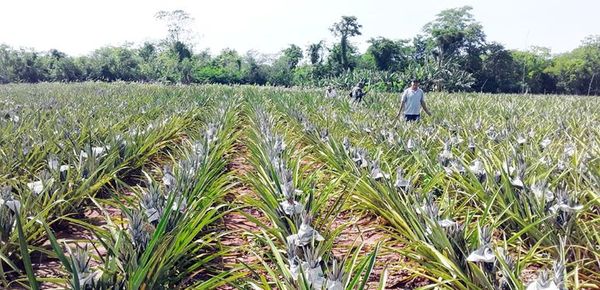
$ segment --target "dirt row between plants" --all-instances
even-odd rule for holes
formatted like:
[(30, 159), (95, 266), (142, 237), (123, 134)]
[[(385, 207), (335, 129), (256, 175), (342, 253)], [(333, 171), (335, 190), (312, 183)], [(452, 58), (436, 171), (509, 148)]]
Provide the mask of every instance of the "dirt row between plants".
[[(106, 250), (101, 244), (92, 242), (98, 239), (96, 235), (89, 229), (81, 225), (67, 221), (63, 221), (58, 224), (52, 225), (52, 229), (60, 245), (64, 247), (65, 243), (72, 251), (78, 247), (87, 248), (91, 258), (89, 262), (91, 267), (99, 265), (98, 257), (102, 257), (106, 255)], [(114, 206), (110, 203), (103, 202), (103, 197), (110, 201), (110, 195), (105, 192), (99, 192), (97, 199), (101, 203), (102, 209), (92, 204), (88, 204), (84, 211), (80, 216), (72, 217), (79, 219), (83, 222), (96, 227), (103, 227), (107, 225), (106, 214), (115, 223), (119, 225), (125, 226), (127, 222), (127, 218), (120, 208)], [(64, 267), (59, 259), (38, 252), (34, 252), (31, 258), (35, 277), (39, 278), (48, 279), (65, 277), (69, 274), (64, 271)], [(149, 160), (148, 164), (165, 164), (170, 161), (166, 153), (159, 153)], [(39, 283), (40, 289), (61, 289), (64, 285), (44, 281)], [(134, 194), (128, 191), (120, 191), (117, 196), (123, 204), (127, 204), (126, 199)], [(53, 251), (49, 240), (42, 244), (44, 248), (51, 252)], [(138, 185), (143, 185), (138, 179), (131, 179), (129, 182), (131, 186)], [(183, 143), (187, 135), (177, 142), (179, 144)]]
[[(348, 199), (344, 208), (334, 219), (331, 225), (330, 232), (340, 227), (344, 227), (340, 234), (336, 237), (332, 250), (335, 257), (341, 259), (350, 251), (361, 246), (361, 257), (365, 257), (374, 250), (378, 243), (382, 245), (376, 258), (375, 265), (367, 284), (367, 289), (376, 289), (380, 283), (381, 276), (387, 271), (387, 277), (384, 289), (411, 289), (420, 287), (428, 284), (424, 278), (415, 278), (406, 268), (408, 260), (400, 255), (396, 250), (403, 249), (405, 245), (391, 239), (386, 233), (384, 229), (386, 221), (375, 215), (353, 209), (354, 200)], [(309, 169), (306, 173), (307, 175), (316, 170), (327, 170), (327, 164), (323, 163), (309, 147), (302, 138), (296, 145), (298, 150), (309, 149), (307, 159), (302, 161)], [(328, 202), (333, 205), (335, 196)], [(352, 192), (343, 192), (342, 194), (352, 194)], [(345, 187), (344, 191), (349, 187)]]
[[(106, 256), (106, 250), (101, 244), (92, 242), (98, 239), (91, 230), (83, 226), (70, 222), (66, 221), (52, 227), (56, 238), (61, 246), (67, 245), (72, 251), (78, 247), (86, 249), (91, 256)], [(53, 258), (35, 251), (32, 257), (32, 264), (35, 277), (44, 279), (65, 277), (68, 273), (64, 272), (64, 266), (57, 258)], [(104, 214), (108, 214), (112, 221), (118, 224), (126, 223), (126, 219), (121, 209), (105, 204), (102, 210), (94, 206), (87, 207), (82, 215), (81, 221), (97, 227), (102, 227), (107, 225)], [(40, 289), (60, 289), (64, 286), (50, 282), (40, 282)], [(92, 257), (89, 262), (91, 267), (99, 265), (99, 261)], [(42, 245), (49, 251), (53, 251), (49, 240)], [(123, 195), (127, 196), (133, 194), (125, 191)]]
[[(263, 222), (267, 222), (265, 216), (257, 209), (245, 206), (244, 199), (257, 197), (256, 195), (245, 181), (246, 175), (254, 169), (248, 159), (249, 152), (247, 147), (244, 143), (243, 136), (241, 136), (234, 144), (233, 151), (229, 158), (228, 171), (233, 173), (233, 179), (234, 185), (226, 195), (226, 201), (229, 202), (233, 210), (227, 213), (222, 220), (224, 229), (227, 233), (221, 238), (221, 243), (223, 247), (230, 250), (223, 258), (221, 262), (224, 271), (231, 271), (244, 265), (254, 265), (259, 260), (251, 251), (254, 241), (252, 235), (248, 233), (256, 234), (260, 234), (260, 227), (248, 218), (246, 214)], [(216, 288), (221, 290), (236, 289), (233, 285), (226, 285)], [(249, 269), (237, 269), (248, 275), (250, 274)]]
[(363, 245), (361, 251), (362, 257), (365, 257), (374, 250), (379, 242), (381, 245), (375, 263), (373, 271), (367, 283), (367, 289), (375, 289), (379, 286), (382, 274), (387, 271), (385, 289), (412, 289), (427, 285), (427, 281), (421, 278), (414, 277), (405, 267), (410, 262), (396, 251), (406, 247), (403, 243), (391, 239), (383, 229), (386, 223), (384, 220), (372, 214), (359, 212), (351, 210), (344, 210), (334, 221), (332, 228), (346, 225), (335, 241), (333, 250), (335, 257), (342, 257), (346, 255), (348, 251)]

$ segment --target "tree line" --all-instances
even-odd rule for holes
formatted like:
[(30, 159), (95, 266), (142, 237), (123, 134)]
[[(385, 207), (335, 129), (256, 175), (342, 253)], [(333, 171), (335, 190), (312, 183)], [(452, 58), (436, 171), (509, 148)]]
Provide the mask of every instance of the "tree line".
[(265, 55), (253, 50), (243, 54), (231, 49), (225, 49), (213, 56), (206, 50), (195, 50), (185, 36), (190, 33), (186, 25), (192, 17), (184, 11), (160, 11), (155, 17), (166, 22), (169, 34), (165, 39), (136, 46), (131, 44), (115, 47), (102, 47), (84, 56), (73, 57), (57, 50), (41, 52), (30, 49), (16, 49), (0, 44), (0, 83), (25, 82), (133, 81), (140, 82), (249, 84), (287, 86), (319, 86), (332, 85), (346, 89), (362, 79), (373, 89), (385, 91), (397, 91), (404, 87), (411, 78), (418, 78), (429, 90), (450, 91), (470, 91), (500, 93), (550, 93), (592, 95), (600, 95), (600, 36), (590, 36), (582, 41), (581, 45), (570, 52), (554, 55), (547, 48), (535, 47), (525, 51), (507, 49), (499, 43), (487, 40), (482, 26), (474, 17), (469, 6), (443, 10), (413, 38), (396, 40), (383, 37), (370, 38), (368, 49), (362, 54), (352, 42), (352, 38), (361, 34), (362, 26), (354, 16), (344, 16), (329, 28), (337, 40), (330, 46), (321, 41), (309, 45), (305, 49), (293, 43), (276, 55)]

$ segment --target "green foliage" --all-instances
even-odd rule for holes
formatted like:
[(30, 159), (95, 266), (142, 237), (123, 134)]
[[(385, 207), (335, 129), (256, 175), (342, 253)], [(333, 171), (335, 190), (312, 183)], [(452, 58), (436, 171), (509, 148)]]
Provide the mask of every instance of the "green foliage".
[(459, 54), (468, 54), (482, 46), (485, 42), (485, 35), (483, 31), (483, 27), (479, 23), (475, 21), (474, 17), (471, 13), (472, 7), (468, 6), (444, 10), (438, 14), (435, 20), (425, 25), (424, 32), (433, 38), (437, 47), (439, 50), (440, 58), (445, 58), (455, 56)]
[[(482, 25), (475, 19), (470, 5), (441, 11), (434, 19), (423, 27), (422, 32), (411, 40), (394, 40), (383, 37), (370, 38), (367, 50), (362, 54), (350, 40), (361, 34), (362, 27), (355, 16), (343, 16), (328, 29), (340, 40), (329, 46), (323, 41), (310, 44), (305, 51), (293, 43), (276, 55), (263, 55), (255, 51), (250, 51), (243, 55), (232, 49), (226, 49), (213, 56), (207, 51), (194, 51), (189, 27), (193, 17), (182, 10), (157, 12), (156, 18), (166, 23), (168, 34), (165, 39), (155, 43), (147, 42), (138, 47), (128, 45), (100, 48), (85, 56), (72, 57), (56, 50), (40, 52), (29, 49), (16, 49), (0, 44), (0, 83), (21, 82), (33, 83), (41, 82), (120, 81), (175, 83), (258, 84), (290, 87), (297, 86), (321, 86), (337, 82), (347, 89), (346, 83), (357, 75), (368, 78), (374, 90), (397, 91), (402, 89), (406, 81), (412, 78), (419, 78), (427, 89), (438, 91), (475, 91), (495, 93), (551, 93), (593, 95), (600, 95), (600, 43), (599, 36), (591, 36), (585, 39), (579, 47), (570, 52), (554, 55), (546, 48), (534, 47), (526, 51), (509, 51), (500, 44), (487, 41)], [(356, 75), (352, 70), (360, 70)]]
[(89, 73), (92, 79), (106, 81), (115, 81), (120, 80), (125, 81), (129, 81), (138, 79), (139, 67), (141, 60), (135, 53), (135, 52), (127, 47), (104, 47), (93, 52), (90, 57), (91, 69)]
[(512, 54), (517, 66), (516, 68), (519, 76), (519, 82), (521, 86), (520, 92), (545, 93), (548, 91), (556, 91), (556, 86), (555, 81), (547, 71), (552, 62), (550, 51), (549, 49), (541, 47), (533, 47), (528, 51), (513, 51)]
[(477, 72), (475, 88), (483, 92), (501, 93), (499, 92), (514, 93), (519, 92), (520, 74), (518, 62), (514, 58), (510, 51), (506, 50), (501, 44), (496, 43), (492, 43), (485, 46), (485, 52), (482, 56), (482, 69)]
[(19, 50), (13, 50), (9, 47), (5, 45), (0, 45), (0, 83), (17, 82), (38, 82), (44, 80), (45, 72), (45, 68), (38, 52), (23, 49)]
[(167, 26), (168, 34), (167, 39), (166, 39), (168, 43), (174, 44), (179, 42), (184, 43), (188, 41), (190, 32), (189, 28), (187, 27), (193, 19), (190, 14), (182, 10), (164, 11), (164, 10), (156, 13), (154, 18), (165, 22)]
[[(418, 277), (426, 289), (522, 289), (534, 283), (556, 285), (555, 289), (592, 289), (600, 283), (600, 249), (598, 199), (599, 164), (598, 97), (428, 93), (427, 101), (434, 114), (410, 123), (395, 119), (399, 105), (397, 93), (379, 93), (388, 85), (395, 90), (405, 87), (401, 73), (356, 70), (328, 80), (343, 88), (360, 78), (378, 81), (365, 84), (369, 93), (362, 104), (353, 103), (343, 96), (323, 99), (321, 90), (313, 89), (207, 85), (199, 86), (112, 83), (56, 84), (9, 84), (0, 86), (0, 136), (0, 232), (0, 288), (56, 287), (78, 289), (214, 289), (222, 286), (261, 289), (322, 289), (318, 285), (339, 289), (376, 289), (386, 288), (386, 273), (409, 273), (394, 284), (398, 287)], [(377, 216), (378, 235), (348, 243), (347, 238), (364, 229), (355, 215)], [(56, 277), (36, 277), (39, 257), (55, 258), (62, 265)], [(223, 221), (233, 211), (255, 225), (236, 232), (223, 231)], [(66, 226), (86, 229), (92, 238), (75, 240), (61, 237)], [(487, 49), (503, 55), (488, 63), (501, 65), (510, 55), (499, 45)], [(230, 251), (239, 251), (255, 259), (232, 265)], [(298, 79), (309, 79), (311, 64), (295, 68)], [(242, 238), (249, 242), (234, 248), (223, 242), (225, 237)], [(227, 193), (239, 193), (235, 206), (224, 199)], [(533, 275), (537, 282), (523, 281)]]
[(298, 46), (293, 44), (287, 48), (282, 51), (282, 56), (285, 60), (290, 70), (294, 70), (299, 63), (302, 59), (303, 58), (303, 54), (302, 49)]
[[(4, 110), (18, 108), (9, 124), (2, 118), (2, 136), (9, 136), (15, 144), (2, 142), (0, 189), (0, 260), (0, 285), (4, 288), (37, 288), (37, 283), (49, 283), (75, 289), (156, 289), (188, 287), (213, 288), (226, 283), (238, 275), (217, 270), (214, 261), (226, 253), (217, 244), (222, 233), (216, 225), (225, 213), (223, 198), (230, 185), (224, 157), (232, 150), (239, 109), (229, 103), (234, 100), (208, 95), (204, 89), (176, 88), (163, 86), (91, 83), (62, 88), (55, 84), (40, 84), (27, 87), (6, 85), (0, 94)], [(32, 257), (59, 258), (67, 274), (50, 278), (36, 275), (38, 261)], [(64, 231), (65, 227), (88, 230), (93, 237), (88, 240), (57, 238), (53, 231)], [(158, 182), (151, 175), (167, 175), (159, 169), (164, 164), (170, 164), (174, 181), (168, 184)], [(100, 213), (97, 219), (86, 216), (93, 211)], [(196, 276), (200, 270), (204, 276)]]
[(238, 74), (224, 68), (220, 66), (204, 66), (194, 71), (194, 77), (198, 82), (203, 83), (209, 83), (226, 84), (239, 83), (240, 79)]
[(600, 94), (600, 36), (591, 36), (583, 41), (582, 45), (571, 52), (560, 55), (553, 59), (551, 65), (545, 70), (557, 79), (557, 89), (561, 92), (575, 94), (592, 94), (596, 95)]
[[(384, 228), (396, 239), (389, 246), (408, 245), (398, 251), (412, 262), (403, 262), (403, 268), (430, 281), (426, 289), (523, 289), (538, 282), (523, 282), (523, 273), (535, 271), (540, 284), (555, 284), (557, 289), (584, 289), (598, 283), (600, 254), (597, 247), (598, 235), (592, 228), (598, 226), (596, 183), (599, 176), (587, 164), (598, 164), (597, 98), (574, 96), (541, 96), (470, 94), (428, 94), (428, 106), (439, 112), (416, 123), (408, 123), (394, 119), (398, 109), (398, 97), (390, 94), (371, 94), (364, 105), (356, 106), (346, 98), (320, 99), (309, 93), (299, 93), (293, 97), (274, 97), (270, 99), (287, 116), (288, 131), (302, 130), (310, 145), (331, 174), (351, 184), (352, 207), (362, 209), (386, 220)], [(540, 273), (539, 268), (553, 269), (552, 280)]]
[[(339, 47), (339, 55), (332, 59), (338, 61), (342, 71), (346, 71), (353, 68), (350, 61), (349, 56), (353, 52), (349, 40), (349, 38), (356, 36), (361, 35), (361, 31), (362, 25), (358, 24), (357, 18), (354, 16), (342, 16), (341, 22), (334, 23), (330, 29), (330, 30), (335, 36), (340, 38)], [(335, 45), (333, 50), (335, 52)]]
[[(436, 70), (447, 71), (453, 71), (452, 75), (473, 74), (481, 70), (482, 62), (480, 55), (485, 44), (485, 36), (482, 25), (475, 21), (474, 17), (471, 12), (472, 7), (468, 6), (444, 10), (438, 14), (435, 20), (425, 25), (423, 30), (429, 40), (425, 40), (425, 51), (429, 51), (430, 57), (426, 57), (431, 63), (435, 63)], [(438, 87), (452, 91), (457, 88), (464, 87), (470, 88), (472, 83), (464, 82), (458, 86), (455, 82), (449, 82), (439, 78), (433, 81), (436, 82)]]
[(358, 48), (355, 46), (348, 43), (345, 48), (340, 44), (336, 44), (331, 48), (329, 49), (329, 53), (326, 65), (330, 75), (335, 76), (352, 71), (357, 65), (360, 59), (360, 55), (358, 53)]
[(385, 71), (391, 70), (392, 71), (402, 71), (407, 65), (408, 60), (410, 57), (410, 53), (407, 41), (405, 40), (395, 41), (381, 37), (373, 38), (368, 41), (370, 45), (366, 52), (372, 56), (375, 63), (375, 69)]
[(265, 64), (264, 60), (258, 53), (252, 52), (248, 52), (244, 59), (242, 71), (243, 79), (243, 83), (255, 84), (260, 85), (264, 85), (268, 82), (270, 65)]
[(323, 55), (325, 46), (323, 41), (319, 41), (318, 43), (310, 44), (307, 49), (307, 53), (309, 57), (310, 63), (310, 64), (314, 66), (322, 64), (323, 60)]

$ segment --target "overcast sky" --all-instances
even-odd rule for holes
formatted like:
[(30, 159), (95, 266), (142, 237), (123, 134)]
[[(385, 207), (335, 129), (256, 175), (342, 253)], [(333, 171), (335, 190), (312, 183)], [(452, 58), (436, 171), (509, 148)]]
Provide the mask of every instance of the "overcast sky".
[(477, 20), (483, 25), (488, 41), (497, 41), (512, 49), (525, 49), (533, 45), (548, 47), (555, 53), (565, 52), (577, 47), (586, 36), (600, 33), (600, 0), (504, 0), (500, 1), (484, 0), (417, 0), (407, 1), (395, 0), (222, 0), (101, 0), (0, 0), (0, 42), (15, 47), (29, 47), (40, 51), (55, 48), (73, 55), (86, 54), (99, 47), (109, 45), (121, 45), (127, 41), (137, 44), (162, 38), (166, 35), (166, 27), (153, 17), (158, 10), (183, 9), (195, 18), (191, 28), (197, 35), (196, 50), (208, 48), (214, 54), (225, 48), (233, 48), (242, 53), (252, 49), (265, 53), (275, 53), (293, 43), (305, 48), (309, 44), (325, 39), (330, 45), (333, 40), (328, 28), (343, 15), (354, 15), (363, 26), (362, 35), (351, 40), (363, 51), (367, 48), (366, 39), (379, 36), (395, 39), (410, 39), (420, 32), (424, 24), (434, 19), (435, 15), (444, 9), (470, 5)]

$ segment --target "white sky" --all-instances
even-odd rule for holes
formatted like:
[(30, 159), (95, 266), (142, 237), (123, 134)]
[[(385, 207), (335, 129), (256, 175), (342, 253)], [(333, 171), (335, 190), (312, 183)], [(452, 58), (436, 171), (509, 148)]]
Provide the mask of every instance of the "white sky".
[(525, 49), (533, 45), (549, 47), (555, 53), (568, 51), (578, 46), (583, 38), (592, 34), (600, 34), (600, 1), (596, 0), (424, 0), (371, 0), (367, 1), (347, 0), (166, 0), (0, 0), (0, 42), (15, 47), (29, 47), (39, 50), (57, 49), (72, 55), (81, 55), (105, 45), (120, 45), (128, 41), (139, 44), (147, 40), (158, 40), (166, 35), (166, 27), (153, 17), (158, 10), (183, 9), (195, 18), (192, 28), (197, 34), (196, 50), (208, 48), (214, 55), (224, 48), (233, 48), (242, 54), (251, 49), (264, 53), (275, 53), (293, 43), (305, 48), (309, 44), (325, 39), (330, 45), (333, 39), (328, 28), (343, 15), (354, 15), (363, 26), (362, 36), (351, 39), (363, 52), (368, 45), (365, 41), (372, 37), (382, 36), (394, 39), (412, 38), (443, 9), (471, 5), (476, 19), (482, 23), (488, 40), (500, 42), (510, 49)]

